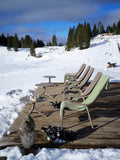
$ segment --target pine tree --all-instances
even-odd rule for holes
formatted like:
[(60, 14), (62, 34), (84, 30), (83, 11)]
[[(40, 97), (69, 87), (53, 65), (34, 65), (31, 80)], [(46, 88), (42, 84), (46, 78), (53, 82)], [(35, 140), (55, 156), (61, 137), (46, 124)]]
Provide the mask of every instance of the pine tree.
[(113, 23), (112, 29), (114, 34), (117, 34), (117, 28), (115, 23)]
[(70, 39), (71, 35), (71, 29), (70, 27), (68, 34), (68, 36), (66, 45), (66, 49), (68, 52), (71, 48), (71, 37)]
[(59, 46), (63, 46), (63, 43), (61, 42), (60, 41)]
[(0, 45), (5, 46), (7, 46), (7, 39), (4, 35), (3, 32), (0, 39)]
[(82, 24), (81, 26), (78, 33), (78, 38), (79, 36), (78, 41), (78, 47), (81, 49), (83, 49), (84, 45), (84, 28)]
[(108, 33), (112, 33), (112, 26), (111, 28), (108, 24), (106, 31)]
[(21, 48), (24, 48), (24, 39), (25, 38), (21, 37)]
[(24, 41), (24, 48), (30, 48), (32, 41), (31, 37), (28, 35), (26, 35)]
[(52, 46), (52, 45), (51, 41), (47, 41), (47, 46)]
[(35, 49), (33, 41), (31, 44), (30, 53), (31, 56), (36, 56)]
[(7, 35), (7, 49), (9, 50), (13, 47), (13, 43), (14, 37), (12, 36)]
[(57, 46), (57, 39), (55, 33), (52, 38), (52, 46)]
[(81, 26), (81, 24), (79, 23), (76, 29), (75, 36), (75, 46), (78, 47), (79, 47), (79, 38), (80, 38), (79, 34)]
[(84, 31), (84, 48), (88, 48), (90, 45), (90, 37), (91, 31), (90, 24), (88, 22), (86, 26), (85, 24)]
[(73, 27), (74, 28), (70, 28), (69, 31), (67, 41), (66, 50), (68, 50), (68, 51), (72, 48), (73, 48), (75, 44), (75, 39), (74, 41), (75, 33), (74, 35), (75, 31), (75, 28)]
[(52, 44), (50, 40), (48, 44), (50, 46), (52, 46)]
[(44, 47), (44, 44), (42, 40), (37, 39), (36, 46), (37, 47)]
[(7, 36), (7, 49), (10, 50), (11, 46), (10, 42), (11, 42), (8, 34)]
[(103, 25), (101, 25), (100, 32), (100, 34), (105, 33), (105, 30)]
[(98, 30), (97, 29), (96, 24), (94, 24), (93, 29), (93, 37), (97, 35), (98, 34)]
[(120, 34), (120, 21), (118, 21), (117, 26), (117, 34)]
[(99, 21), (98, 26), (98, 31), (100, 35), (101, 29), (101, 21)]
[(18, 50), (19, 44), (19, 40), (17, 34), (15, 34), (13, 42), (14, 51), (17, 52)]
[(46, 45), (49, 46), (49, 43), (48, 40)]

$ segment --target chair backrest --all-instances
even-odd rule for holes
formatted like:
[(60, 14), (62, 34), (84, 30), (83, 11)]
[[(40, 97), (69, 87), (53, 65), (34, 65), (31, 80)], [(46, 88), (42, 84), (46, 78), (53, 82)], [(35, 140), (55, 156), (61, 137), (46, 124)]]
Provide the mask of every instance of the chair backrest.
[(75, 78), (78, 79), (79, 77), (82, 73), (86, 66), (87, 65), (83, 63), (79, 70), (78, 71), (77, 73), (76, 71)]
[(109, 81), (109, 77), (108, 76), (103, 74), (99, 80), (98, 81), (94, 88), (85, 101), (83, 101), (83, 104), (89, 104), (93, 103), (101, 92), (105, 86), (105, 84), (106, 86)]
[(66, 80), (76, 80), (82, 73), (86, 66), (87, 65), (83, 63), (79, 70), (77, 72), (73, 73), (66, 73), (64, 76), (64, 84)]
[(90, 93), (93, 89), (96, 84), (102, 75), (102, 72), (98, 72), (92, 81), (85, 90), (85, 92), (84, 90), (81, 94), (83, 97), (85, 95), (86, 97), (89, 93), (90, 95)]
[(88, 81), (93, 73), (94, 69), (95, 68), (91, 68), (87, 73), (85, 77), (81, 83), (80, 82), (79, 88), (82, 88)]
[(89, 70), (90, 70), (91, 66), (88, 66), (83, 73), (78, 80), (78, 82), (81, 82), (85, 77)]

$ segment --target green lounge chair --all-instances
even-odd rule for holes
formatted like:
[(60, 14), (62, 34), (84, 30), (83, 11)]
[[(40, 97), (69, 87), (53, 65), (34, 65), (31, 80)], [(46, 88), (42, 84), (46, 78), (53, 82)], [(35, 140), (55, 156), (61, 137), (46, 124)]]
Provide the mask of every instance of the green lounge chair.
[(92, 122), (90, 114), (88, 108), (88, 106), (92, 104), (96, 99), (99, 95), (105, 86), (106, 89), (108, 89), (109, 85), (108, 86), (109, 82), (109, 78), (108, 76), (103, 74), (92, 91), (86, 99), (82, 102), (75, 103), (67, 101), (62, 101), (61, 105), (60, 106), (60, 114), (61, 124), (61, 128), (63, 128), (63, 123), (64, 109), (67, 108), (74, 110), (82, 111), (85, 110), (87, 111), (88, 117), (90, 121), (90, 126), (91, 124), (92, 130), (94, 128)]

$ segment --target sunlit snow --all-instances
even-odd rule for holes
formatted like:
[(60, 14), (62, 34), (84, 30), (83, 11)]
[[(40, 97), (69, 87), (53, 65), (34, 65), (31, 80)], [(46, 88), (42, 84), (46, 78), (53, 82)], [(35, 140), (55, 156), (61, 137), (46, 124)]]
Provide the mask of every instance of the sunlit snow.
[[(54, 75), (57, 77), (52, 81), (57, 82), (63, 82), (64, 78), (64, 74), (67, 72), (76, 72), (84, 62), (85, 63), (95, 68), (94, 74), (91, 78), (91, 81), (96, 73), (100, 71), (110, 76), (110, 82), (120, 82), (120, 53), (118, 49), (117, 43), (120, 43), (120, 36), (100, 36), (100, 35), (91, 40), (91, 45), (89, 49), (81, 50), (75, 48), (70, 51), (69, 52), (65, 51), (65, 47), (52, 47), (36, 48), (36, 55), (42, 55), (41, 58), (30, 57), (29, 49), (21, 49), (17, 52), (12, 51), (8, 51), (6, 47), (0, 47), (0, 140), (5, 132), (11, 134), (7, 131), (19, 114), (24, 106), (24, 105), (19, 99), (26, 95), (30, 95), (35, 88), (36, 90), (35, 83), (46, 82), (49, 80), (42, 76), (49, 75)], [(74, 150), (68, 149), (48, 149), (44, 148), (37, 151), (37, 155), (30, 154), (26, 156), (22, 156), (21, 152), (19, 147), (11, 147), (0, 151), (0, 156), (7, 156), (9, 160), (35, 160), (41, 159), (44, 160), (66, 160), (64, 159), (71, 160), (71, 159), (78, 160), (86, 160), (84, 159), (91, 160), (116, 160), (120, 159), (120, 149), (111, 149), (113, 148), (103, 149)], [(118, 64), (116, 68), (107, 68), (108, 62), (114, 63)]]

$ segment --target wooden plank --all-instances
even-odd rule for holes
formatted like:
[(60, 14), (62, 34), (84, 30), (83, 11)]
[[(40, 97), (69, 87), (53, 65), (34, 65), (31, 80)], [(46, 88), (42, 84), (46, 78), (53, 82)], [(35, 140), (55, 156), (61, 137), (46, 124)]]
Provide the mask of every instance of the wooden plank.
[[(77, 139), (73, 140), (75, 141), (68, 142), (64, 144), (56, 144), (52, 142), (47, 141), (46, 136), (40, 131), (40, 127), (44, 126), (47, 127), (48, 125), (55, 126), (59, 126), (61, 125), (60, 121), (59, 110), (55, 110), (50, 104), (51, 101), (62, 101), (62, 96), (61, 92), (63, 89), (63, 84), (61, 83), (55, 83), (53, 87), (47, 87), (47, 91), (50, 95), (54, 95), (54, 98), (49, 98), (48, 96), (46, 102), (37, 103), (36, 108), (43, 112), (49, 113), (49, 117), (44, 117), (40, 116), (37, 112), (33, 112), (31, 115), (34, 120), (36, 125), (35, 132), (35, 140), (34, 147), (48, 147), (71, 148), (94, 148), (109, 147), (120, 148), (120, 83), (112, 83), (111, 85), (111, 89), (108, 91), (102, 91), (102, 92), (94, 104), (91, 105), (89, 109), (95, 129), (93, 130), (91, 129), (86, 112), (80, 112), (67, 110), (65, 111), (65, 115), (63, 123), (65, 128), (68, 130), (72, 131), (77, 135)], [(1, 140), (0, 143), (0, 148), (4, 147), (17, 145), (21, 147), (22, 147), (19, 134), (19, 127), (25, 117), (29, 112), (31, 109), (31, 104), (26, 104), (25, 106), (13, 124), (9, 129), (9, 131), (12, 131), (10, 135), (5, 134)], [(42, 93), (42, 87), (39, 87), (36, 89), (36, 93)]]

